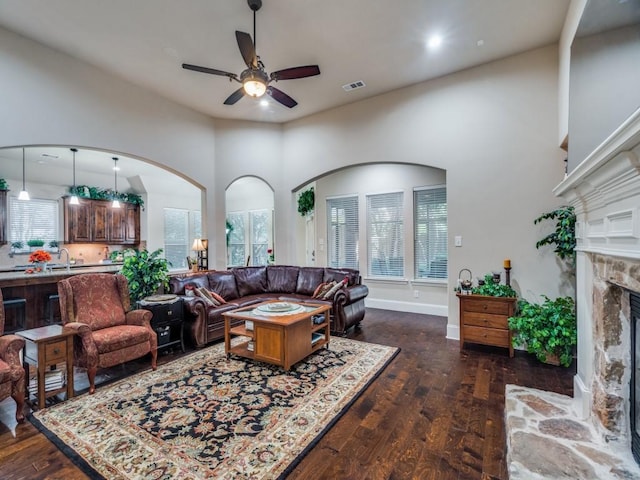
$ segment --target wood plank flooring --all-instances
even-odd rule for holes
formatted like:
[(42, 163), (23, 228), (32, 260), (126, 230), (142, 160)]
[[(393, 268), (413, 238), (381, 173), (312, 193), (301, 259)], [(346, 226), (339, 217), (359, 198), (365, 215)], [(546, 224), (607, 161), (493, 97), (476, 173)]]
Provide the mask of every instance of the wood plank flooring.
[[(349, 479), (492, 480), (507, 480), (504, 420), (504, 385), (511, 383), (571, 395), (574, 370), (543, 365), (522, 351), (510, 360), (506, 349), (471, 346), (461, 352), (457, 341), (446, 340), (446, 318), (373, 309), (367, 309), (362, 329), (348, 334), (349, 338), (401, 347), (401, 351), (393, 361), (289, 475), (289, 479)], [(14, 419), (14, 402), (9, 398), (0, 404), (0, 478), (4, 480), (83, 479), (88, 478), (28, 422), (17, 426)], [(97, 381), (119, 377), (148, 366), (148, 360), (101, 372)], [(85, 373), (78, 373), (76, 388), (86, 389)], [(159, 362), (171, 361), (175, 355), (159, 355)]]

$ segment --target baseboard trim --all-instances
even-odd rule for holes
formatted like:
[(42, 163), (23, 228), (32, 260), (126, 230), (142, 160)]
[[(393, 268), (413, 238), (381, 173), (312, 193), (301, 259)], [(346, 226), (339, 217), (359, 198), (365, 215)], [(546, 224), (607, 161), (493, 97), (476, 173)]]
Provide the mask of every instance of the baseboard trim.
[(447, 333), (446, 338), (448, 339), (460, 341), (460, 330), (459, 325), (457, 325), (447, 324)]
[(365, 306), (371, 308), (377, 308), (387, 310), (440, 316), (447, 317), (448, 315), (448, 307), (446, 306), (430, 304), (405, 302), (379, 299), (365, 298)]

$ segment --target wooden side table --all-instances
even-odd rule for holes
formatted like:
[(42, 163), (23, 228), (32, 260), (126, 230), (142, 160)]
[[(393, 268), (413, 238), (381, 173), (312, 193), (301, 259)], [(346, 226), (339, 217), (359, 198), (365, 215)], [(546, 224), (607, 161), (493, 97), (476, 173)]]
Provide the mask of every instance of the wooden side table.
[[(23, 361), (27, 380), (27, 398), (29, 398), (29, 365), (37, 366), (37, 397), (39, 410), (45, 408), (45, 399), (66, 391), (66, 397), (70, 400), (74, 395), (73, 364), (73, 338), (76, 332), (58, 325), (52, 325), (16, 332), (16, 334), (25, 339), (25, 345)], [(66, 385), (46, 391), (45, 386), (45, 375), (49, 368), (63, 362), (66, 364)]]
[(158, 337), (158, 349), (164, 349), (176, 345), (180, 346), (182, 353), (185, 353), (183, 315), (183, 303), (181, 298), (177, 297), (171, 302), (161, 302), (157, 303), (149, 302), (144, 300), (138, 303), (139, 308), (145, 309), (151, 311), (153, 315), (151, 321), (151, 325)]

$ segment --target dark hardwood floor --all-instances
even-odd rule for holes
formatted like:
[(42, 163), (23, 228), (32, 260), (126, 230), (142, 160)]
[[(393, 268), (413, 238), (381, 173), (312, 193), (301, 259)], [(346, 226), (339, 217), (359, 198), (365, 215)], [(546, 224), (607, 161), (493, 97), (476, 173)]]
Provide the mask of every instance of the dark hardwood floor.
[[(461, 352), (457, 341), (445, 340), (446, 318), (368, 308), (362, 329), (347, 335), (353, 339), (401, 347), (401, 351), (381, 375), (318, 443), (289, 475), (288, 479), (334, 479), (507, 480), (504, 420), (504, 385), (511, 383), (571, 395), (574, 370), (542, 365), (525, 352), (518, 352), (511, 360), (505, 350), (473, 345)], [(88, 478), (28, 422), (17, 426), (14, 417), (15, 404), (10, 398), (0, 404), (0, 477), (4, 480), (30, 479), (83, 479)], [(148, 367), (148, 361), (131, 363), (101, 373), (99, 381), (117, 378)], [(86, 391), (86, 375), (78, 373), (75, 387)], [(172, 361), (176, 356), (169, 354), (158, 357), (160, 362)]]

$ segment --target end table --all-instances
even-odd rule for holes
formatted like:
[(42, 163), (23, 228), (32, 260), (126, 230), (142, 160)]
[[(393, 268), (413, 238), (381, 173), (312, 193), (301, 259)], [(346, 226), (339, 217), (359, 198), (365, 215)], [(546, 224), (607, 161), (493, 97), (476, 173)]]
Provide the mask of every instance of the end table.
[[(25, 368), (27, 393), (29, 399), (29, 365), (37, 366), (37, 400), (39, 410), (45, 408), (46, 399), (66, 391), (66, 398), (70, 400), (74, 395), (73, 364), (73, 338), (76, 332), (59, 325), (52, 325), (16, 332), (16, 334), (25, 339), (25, 343), (23, 363)], [(45, 387), (45, 375), (50, 368), (62, 362), (66, 364), (66, 375), (65, 384), (47, 391)]]
[(143, 308), (152, 312), (151, 327), (156, 331), (158, 342), (158, 350), (179, 344), (182, 352), (185, 353), (183, 325), (183, 303), (181, 298), (177, 297), (169, 301), (159, 302), (154, 302), (144, 299), (138, 303), (139, 308)]

